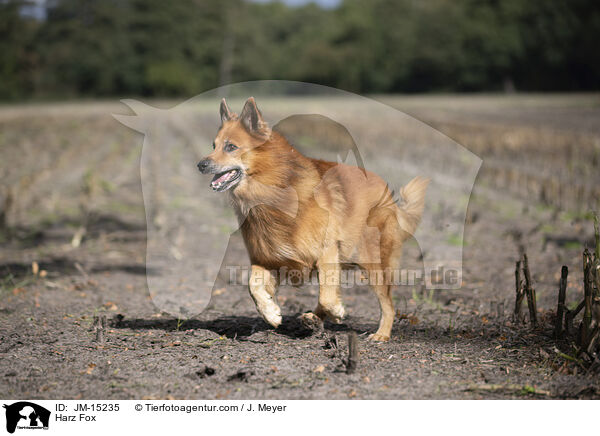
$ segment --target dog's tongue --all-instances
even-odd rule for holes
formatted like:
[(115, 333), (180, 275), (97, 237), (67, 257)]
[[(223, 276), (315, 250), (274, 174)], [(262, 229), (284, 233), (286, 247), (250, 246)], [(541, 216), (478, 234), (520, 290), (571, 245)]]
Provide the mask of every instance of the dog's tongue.
[(216, 179), (214, 179), (211, 183), (212, 186), (215, 186), (226, 181), (227, 181), (234, 175), (235, 171), (233, 170), (222, 175)]

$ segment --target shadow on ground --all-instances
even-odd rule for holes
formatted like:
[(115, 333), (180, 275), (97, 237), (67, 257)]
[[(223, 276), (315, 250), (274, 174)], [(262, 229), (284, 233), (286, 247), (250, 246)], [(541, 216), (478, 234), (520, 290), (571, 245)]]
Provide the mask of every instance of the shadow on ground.
[[(285, 336), (291, 339), (302, 339), (311, 336), (314, 332), (304, 326), (298, 318), (299, 314), (288, 316), (284, 316), (282, 324), (279, 328), (274, 329), (263, 321), (261, 317), (237, 316), (223, 316), (215, 319), (207, 320), (190, 319), (182, 323), (176, 319), (146, 319), (142, 318), (130, 319), (113, 319), (113, 326), (118, 329), (147, 330), (155, 329), (168, 331), (189, 330), (207, 330), (228, 338), (235, 338), (242, 340), (249, 337), (258, 332), (269, 331)], [(344, 332), (352, 330), (347, 324), (327, 324), (327, 330), (338, 332)]]

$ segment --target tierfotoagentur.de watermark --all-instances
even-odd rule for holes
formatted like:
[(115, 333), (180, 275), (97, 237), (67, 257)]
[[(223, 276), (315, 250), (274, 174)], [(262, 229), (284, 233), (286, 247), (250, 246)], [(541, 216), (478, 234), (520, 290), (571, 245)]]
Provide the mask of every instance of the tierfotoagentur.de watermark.
[(314, 269), (305, 268), (301, 269), (293, 269), (284, 267), (274, 270), (268, 270), (266, 275), (252, 275), (251, 266), (228, 265), (224, 267), (228, 274), (228, 284), (242, 286), (248, 284), (250, 279), (262, 285), (267, 284), (271, 277), (277, 277), (279, 285), (296, 287), (303, 286), (318, 286), (319, 284), (338, 285), (342, 288), (349, 289), (358, 286), (391, 285), (396, 286), (423, 286), (427, 283), (433, 283), (437, 285), (444, 285), (450, 288), (455, 287), (459, 284), (460, 270), (441, 266), (433, 270), (413, 269), (384, 269), (364, 271), (358, 268), (344, 268), (337, 272), (331, 271), (321, 275)]

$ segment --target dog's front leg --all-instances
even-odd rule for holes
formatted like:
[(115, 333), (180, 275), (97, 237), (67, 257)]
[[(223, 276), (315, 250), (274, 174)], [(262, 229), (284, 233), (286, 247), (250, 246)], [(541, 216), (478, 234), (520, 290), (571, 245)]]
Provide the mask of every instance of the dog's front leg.
[(341, 322), (345, 313), (341, 300), (340, 279), (340, 274), (341, 270), (339, 260), (339, 254), (337, 244), (333, 243), (324, 250), (323, 254), (317, 263), (320, 289), (318, 305), (313, 313), (323, 320), (327, 318), (337, 323)]
[(254, 301), (258, 311), (265, 320), (269, 324), (276, 328), (280, 325), (282, 320), (281, 311), (276, 301), (276, 281), (270, 271), (258, 265), (252, 265), (249, 281), (249, 286), (250, 294)]

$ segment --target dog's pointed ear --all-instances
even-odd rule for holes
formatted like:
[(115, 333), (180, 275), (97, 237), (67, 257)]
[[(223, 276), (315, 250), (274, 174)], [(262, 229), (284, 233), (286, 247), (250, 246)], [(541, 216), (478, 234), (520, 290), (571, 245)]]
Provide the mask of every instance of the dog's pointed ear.
[(229, 121), (234, 119), (236, 118), (236, 114), (230, 111), (228, 106), (227, 105), (225, 98), (224, 97), (221, 101), (220, 108), (220, 112), (221, 122), (224, 123), (225, 121)]
[(246, 102), (241, 113), (240, 118), (243, 125), (249, 133), (261, 137), (268, 137), (270, 134), (270, 130), (266, 121), (264, 121), (253, 97), (250, 97)]

